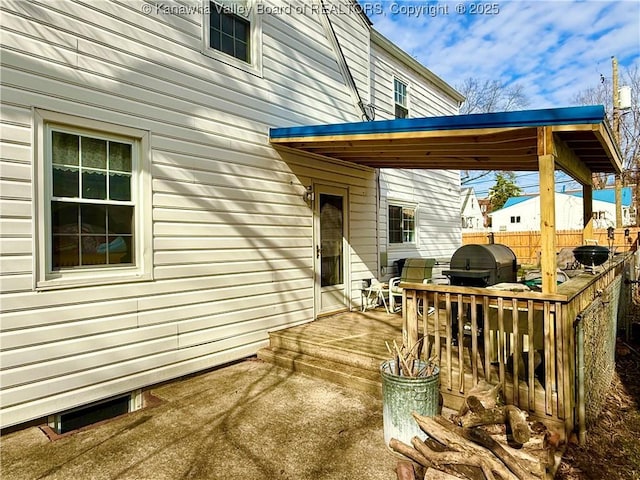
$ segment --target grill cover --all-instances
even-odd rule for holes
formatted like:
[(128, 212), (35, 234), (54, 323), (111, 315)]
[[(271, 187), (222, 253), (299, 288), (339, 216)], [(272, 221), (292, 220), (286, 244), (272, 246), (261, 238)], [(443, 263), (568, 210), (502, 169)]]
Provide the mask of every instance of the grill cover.
[(513, 283), (517, 281), (517, 259), (513, 251), (505, 245), (499, 244), (469, 244), (459, 248), (451, 258), (450, 269), (442, 272), (449, 277), (452, 285), (484, 287), (504, 282)]

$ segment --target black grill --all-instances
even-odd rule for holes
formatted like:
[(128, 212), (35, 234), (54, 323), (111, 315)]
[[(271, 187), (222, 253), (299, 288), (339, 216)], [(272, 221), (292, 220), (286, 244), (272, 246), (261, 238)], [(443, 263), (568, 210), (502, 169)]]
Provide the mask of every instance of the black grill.
[(461, 247), (453, 254), (450, 264), (450, 269), (442, 272), (450, 279), (451, 285), (477, 287), (485, 287), (505, 282), (512, 283), (517, 282), (517, 259), (513, 251), (505, 245), (499, 244), (469, 244)]

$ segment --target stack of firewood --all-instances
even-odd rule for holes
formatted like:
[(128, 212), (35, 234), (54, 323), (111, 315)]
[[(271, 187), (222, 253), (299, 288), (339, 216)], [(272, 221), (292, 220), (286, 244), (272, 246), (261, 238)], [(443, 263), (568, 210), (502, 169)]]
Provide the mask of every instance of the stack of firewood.
[(544, 426), (538, 423), (530, 425), (524, 412), (512, 405), (499, 405), (500, 386), (489, 388), (484, 387), (469, 394), (457, 415), (452, 415), (450, 421), (441, 416), (430, 418), (414, 413), (414, 418), (427, 437), (424, 441), (415, 436), (410, 446), (393, 438), (390, 443), (391, 448), (412, 461), (398, 461), (397, 473), (399, 480), (454, 480), (459, 478), (475, 480), (513, 479), (530, 480), (552, 478), (549, 471), (554, 462), (555, 445), (554, 440)]

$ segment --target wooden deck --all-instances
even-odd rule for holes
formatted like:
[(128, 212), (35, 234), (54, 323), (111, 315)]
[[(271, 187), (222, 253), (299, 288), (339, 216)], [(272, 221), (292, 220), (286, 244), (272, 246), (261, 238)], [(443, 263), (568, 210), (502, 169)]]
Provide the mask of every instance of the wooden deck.
[[(258, 358), (288, 369), (301, 372), (381, 396), (381, 377), (379, 371), (381, 363), (390, 358), (384, 341), (402, 343), (402, 316), (398, 314), (389, 314), (383, 309), (376, 309), (365, 312), (354, 311), (340, 313), (318, 319), (310, 323), (270, 333), (270, 346), (258, 352)], [(473, 372), (482, 379), (486, 377), (483, 363), (478, 361), (476, 370), (472, 368), (471, 345), (464, 344), (461, 354), (457, 345), (448, 345), (444, 328), (446, 323), (442, 317), (438, 323), (442, 325), (440, 349), (440, 383), (444, 406), (453, 409), (458, 409), (466, 392), (476, 383)], [(490, 371), (495, 381), (499, 375), (498, 364), (490, 364)], [(430, 323), (435, 321), (433, 314), (429, 316)], [(447, 358), (451, 358), (451, 369), (447, 364)], [(465, 368), (458, 367), (461, 358)], [(462, 384), (459, 371), (464, 372)], [(451, 356), (446, 354), (449, 347)], [(433, 339), (429, 342), (433, 348)]]
[[(270, 333), (270, 346), (258, 351), (259, 358), (277, 365), (381, 396), (380, 365), (390, 357), (384, 341), (412, 345), (421, 337), (430, 358), (435, 356), (440, 367), (440, 389), (445, 407), (457, 410), (468, 392), (481, 381), (502, 385), (506, 402), (527, 411), (531, 419), (539, 420), (563, 436), (568, 435), (578, 427), (581, 433), (585, 431), (584, 414), (585, 400), (583, 380), (578, 375), (585, 359), (582, 347), (577, 349), (578, 327), (587, 308), (597, 308), (615, 325), (622, 279), (629, 267), (630, 256), (624, 255), (611, 262), (597, 275), (584, 274), (564, 283), (556, 294), (505, 291), (429, 284), (404, 284), (403, 314), (389, 314), (383, 309), (345, 312), (321, 318), (306, 324)], [(421, 313), (424, 307), (435, 310), (425, 319)], [(614, 336), (615, 326), (603, 332)]]
[(264, 360), (289, 369), (302, 372), (375, 394), (381, 396), (381, 381), (379, 370), (381, 363), (389, 358), (384, 341), (402, 341), (402, 316), (395, 314), (388, 314), (383, 308), (362, 312), (356, 311), (340, 313), (318, 319), (310, 323), (270, 333), (270, 346), (258, 352), (258, 357)]

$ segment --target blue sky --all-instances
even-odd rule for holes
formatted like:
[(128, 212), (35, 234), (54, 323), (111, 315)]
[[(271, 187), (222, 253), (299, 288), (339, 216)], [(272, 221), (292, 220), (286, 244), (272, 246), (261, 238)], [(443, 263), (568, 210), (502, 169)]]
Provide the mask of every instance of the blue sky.
[[(482, 80), (496, 80), (508, 84), (521, 84), (529, 104), (527, 108), (541, 108), (569, 106), (578, 92), (598, 85), (601, 75), (611, 79), (611, 56), (617, 56), (621, 75), (625, 68), (640, 65), (640, 0), (603, 1), (599, 0), (576, 1), (570, 0), (539, 1), (529, 0), (506, 0), (495, 2), (423, 1), (419, 2), (359, 0), (377, 30), (454, 87), (470, 77)], [(529, 175), (518, 180), (522, 186), (534, 185), (526, 191), (536, 191), (537, 175)], [(488, 186), (477, 185), (478, 195), (485, 196)]]

